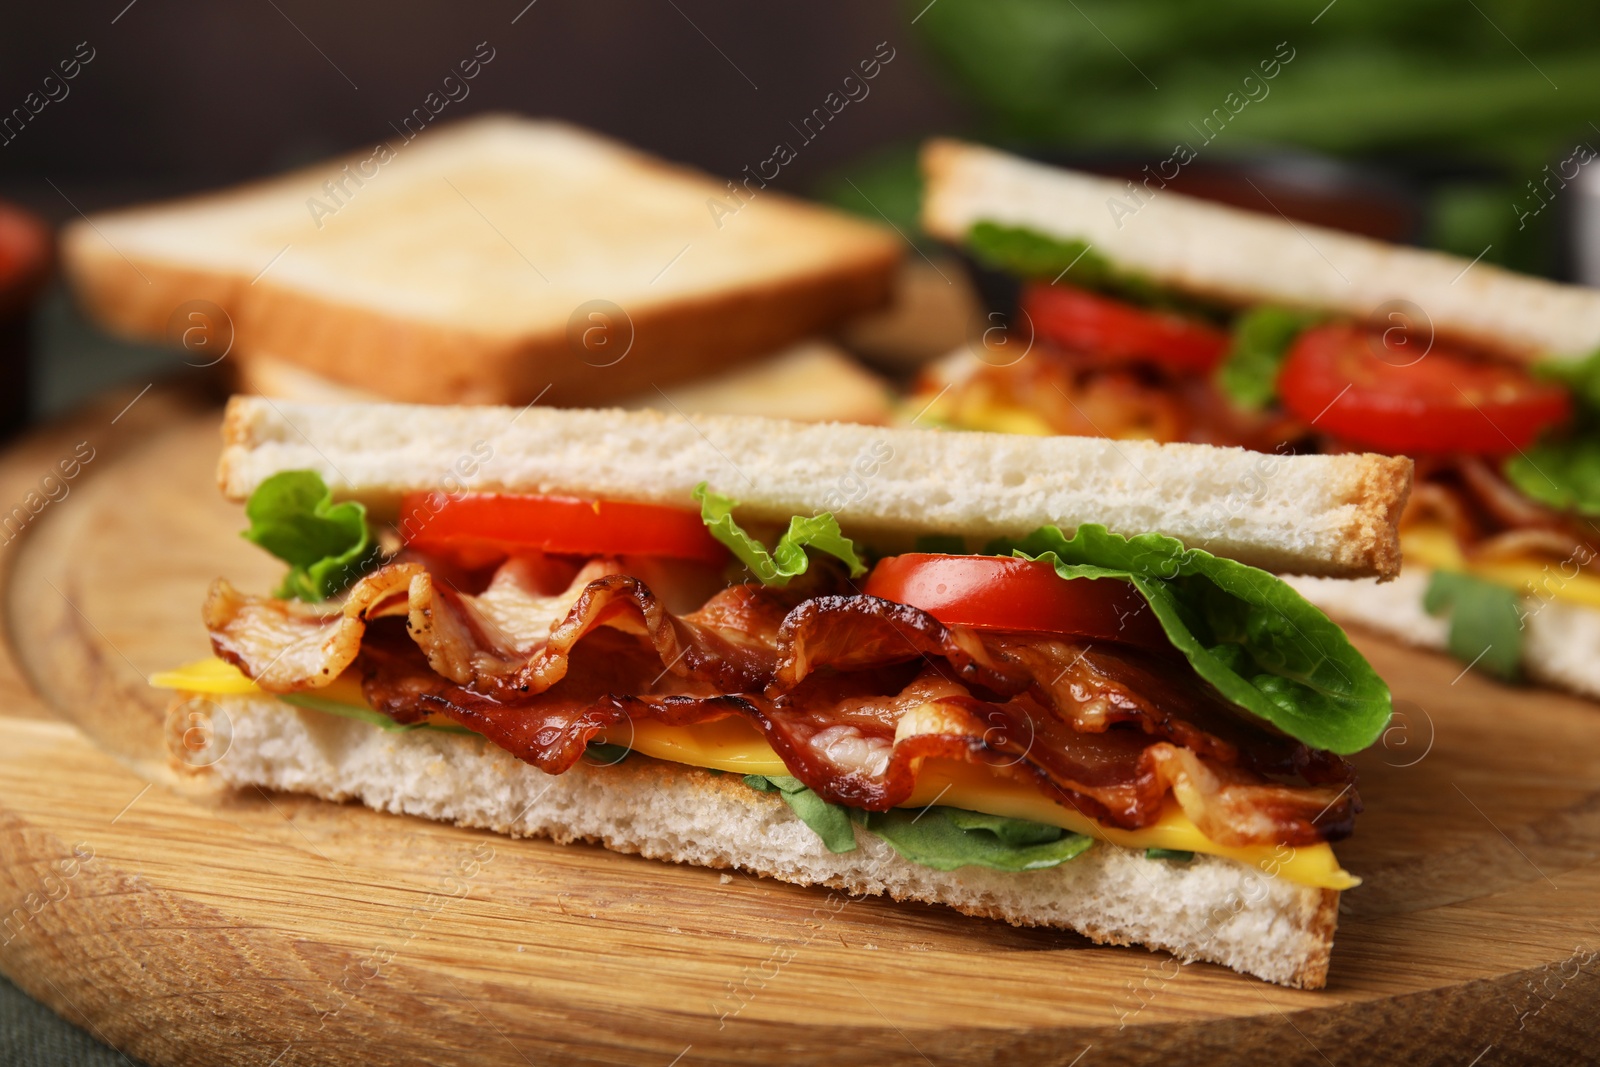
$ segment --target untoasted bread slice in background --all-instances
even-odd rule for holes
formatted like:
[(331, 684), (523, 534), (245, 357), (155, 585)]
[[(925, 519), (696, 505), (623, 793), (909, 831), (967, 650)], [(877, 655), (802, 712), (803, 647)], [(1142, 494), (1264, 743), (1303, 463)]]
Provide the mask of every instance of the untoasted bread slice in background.
[(773, 351), (887, 302), (901, 241), (886, 229), (764, 189), (739, 189), (742, 205), (727, 184), (563, 124), (488, 115), (220, 193), (98, 216), (69, 227), (63, 238), (65, 270), (82, 303), (104, 326), (145, 340), (164, 336), (175, 313), (189, 301), (210, 301), (232, 318), (234, 353), (271, 355), (358, 390), (415, 402), (528, 402), (547, 388), (546, 403), (606, 402)]
[[(807, 340), (766, 358), (737, 366), (719, 374), (618, 399), (616, 405), (628, 409), (680, 410), (687, 414), (743, 414), (810, 422), (828, 421), (887, 424), (893, 413), (893, 394), (889, 384), (825, 340)], [(378, 394), (331, 380), (288, 361), (272, 356), (255, 356), (234, 361), (238, 391), (282, 399), (320, 404), (382, 401)]]

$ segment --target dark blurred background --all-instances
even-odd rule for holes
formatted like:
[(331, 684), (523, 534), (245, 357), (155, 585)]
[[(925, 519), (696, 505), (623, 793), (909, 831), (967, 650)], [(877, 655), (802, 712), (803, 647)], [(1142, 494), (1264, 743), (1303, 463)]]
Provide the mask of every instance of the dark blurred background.
[(664, 156), (728, 175), (766, 156), (790, 119), (806, 113), (882, 40), (913, 54), (874, 84), (870, 99), (784, 171), (784, 180), (804, 186), (832, 167), (877, 146), (958, 124), (960, 108), (930, 73), (926, 50), (893, 2), (838, 1), (752, 5), (713, 0), (548, 0), (461, 4), (356, 0), (334, 5), (285, 0), (216, 4), (185, 0), (99, 0), (87, 3), (24, 6), (8, 14), (0, 48), (0, 109), (16, 104), (85, 39), (98, 53), (72, 84), (70, 98), (48, 106), (14, 142), (0, 147), (0, 188), (59, 218), (72, 212), (45, 180), (55, 181), (85, 210), (138, 197), (182, 193), (268, 173), (395, 136), (392, 128), (485, 40), (497, 55), (443, 119), (500, 108), (579, 122)]

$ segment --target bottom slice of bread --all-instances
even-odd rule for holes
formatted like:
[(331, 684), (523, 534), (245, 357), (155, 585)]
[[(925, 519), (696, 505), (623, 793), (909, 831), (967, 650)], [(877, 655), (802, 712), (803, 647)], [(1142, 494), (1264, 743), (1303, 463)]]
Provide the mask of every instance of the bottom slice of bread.
[[(1385, 584), (1373, 579), (1284, 578), (1303, 596), (1341, 622), (1359, 625), (1425, 649), (1446, 650), (1449, 628), (1448, 620), (1427, 614), (1422, 602), (1433, 571), (1407, 562), (1398, 578)], [(1523, 595), (1521, 603), (1523, 649), (1521, 662), (1528, 678), (1543, 684), (1600, 700), (1600, 610), (1564, 600)]]
[[(1338, 892), (1295, 884), (1234, 860), (1200, 854), (1187, 862), (1145, 858), (1144, 852), (1097, 842), (1081, 856), (1050, 870), (1016, 873), (969, 867), (946, 873), (904, 860), (880, 839), (858, 827), (856, 851), (832, 854), (778, 797), (745, 786), (740, 778), (634, 755), (613, 766), (580, 765), (559, 776), (547, 775), (478, 737), (434, 731), (389, 732), (366, 723), (299, 709), (269, 696), (209, 697), (216, 736), (229, 738), (225, 754), (208, 769), (228, 784), (312, 794), (330, 800), (358, 799), (371, 808), (523, 836), (600, 842), (615, 851), (715, 868), (734, 867), (796, 884), (829, 886), (854, 894), (944, 904), (969, 915), (1072, 930), (1100, 943), (1165, 949), (1185, 961), (1211, 961), (1276, 983), (1308, 989), (1324, 986), (1337, 914)], [(179, 754), (187, 716), (179, 717), (182, 696), (169, 723), (169, 745)]]

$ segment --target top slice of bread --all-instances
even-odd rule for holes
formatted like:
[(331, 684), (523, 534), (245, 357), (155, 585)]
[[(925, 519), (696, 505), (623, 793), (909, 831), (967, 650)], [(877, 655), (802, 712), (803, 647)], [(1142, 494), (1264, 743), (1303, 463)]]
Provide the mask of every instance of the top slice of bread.
[(1127, 536), (1153, 532), (1179, 538), (1187, 545), (1274, 571), (1325, 576), (1394, 576), (1400, 561), (1396, 524), (1411, 486), (1411, 461), (1368, 454), (1287, 457), (1202, 445), (940, 431), (647, 411), (294, 403), (259, 397), (234, 397), (228, 405), (218, 479), (229, 498), (243, 501), (265, 478), (285, 469), (316, 469), (338, 496), (361, 499), (381, 515), (395, 515), (400, 494), (416, 491), (503, 491), (557, 494), (692, 507), (691, 490), (701, 481), (742, 501), (739, 521), (786, 522), (793, 515), (832, 511), (847, 530), (885, 549), (907, 548), (919, 534), (959, 534), (975, 547), (992, 537), (1020, 537), (1047, 523), (1069, 529), (1095, 522)]
[(218, 193), (94, 217), (70, 226), (62, 239), (66, 272), (84, 305), (109, 328), (143, 339), (182, 334), (190, 301), (214, 303), (232, 320), (234, 351), (292, 360), (324, 377), (393, 398), (421, 402), (528, 402), (549, 386), (546, 402), (599, 403), (770, 352), (887, 302), (901, 242), (890, 230), (765, 189), (738, 187), (743, 206), (726, 184), (564, 124), (492, 115), (450, 125), (274, 178)]
[(1263, 198), (1261, 214), (1186, 197), (1149, 182), (1151, 188), (1048, 166), (968, 143), (937, 139), (924, 146), (922, 163), (927, 182), (922, 224), (929, 233), (954, 243), (963, 241), (974, 222), (987, 221), (1030, 228), (1060, 238), (1082, 240), (1119, 267), (1136, 271), (1161, 285), (1239, 305), (1273, 303), (1330, 311), (1390, 324), (1391, 301), (1409, 301), (1414, 325), (1431, 321), (1435, 333), (1522, 359), (1580, 357), (1600, 347), (1600, 291), (1533, 278), (1441, 253), (1391, 244), (1286, 219)]

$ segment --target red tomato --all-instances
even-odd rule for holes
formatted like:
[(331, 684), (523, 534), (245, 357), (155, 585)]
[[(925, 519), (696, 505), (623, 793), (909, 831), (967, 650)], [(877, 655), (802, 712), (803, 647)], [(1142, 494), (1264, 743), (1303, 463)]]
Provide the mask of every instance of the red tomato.
[(8, 314), (34, 297), (45, 281), (51, 256), (51, 233), (42, 222), (19, 209), (0, 202), (0, 314)]
[(1062, 579), (1049, 563), (1006, 557), (914, 553), (885, 558), (876, 565), (862, 589), (865, 594), (923, 609), (945, 624), (1015, 631), (1047, 632), (1161, 648), (1171, 646), (1152, 611), (1131, 584), (1117, 579)]
[(712, 537), (696, 511), (656, 505), (525, 494), (432, 492), (407, 494), (402, 501), (398, 530), (409, 546), (479, 559), (529, 550), (576, 555), (641, 555), (719, 562), (726, 559), (729, 551)]
[(1490, 456), (1509, 454), (1532, 443), (1540, 432), (1571, 417), (1571, 400), (1565, 387), (1536, 381), (1519, 368), (1475, 360), (1437, 345), (1413, 361), (1386, 360), (1377, 353), (1386, 346), (1381, 337), (1356, 324), (1331, 324), (1306, 331), (1296, 341), (1278, 376), (1278, 390), (1289, 411), (1322, 431), (1361, 446), (1394, 453), (1465, 452)]
[(1037, 336), (1065, 348), (1117, 362), (1146, 361), (1176, 371), (1207, 373), (1217, 365), (1229, 346), (1228, 334), (1206, 323), (1180, 314), (1146, 309), (1069, 286), (1034, 283), (1025, 289), (1020, 306), (1031, 319)]

